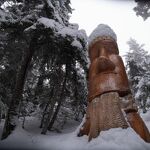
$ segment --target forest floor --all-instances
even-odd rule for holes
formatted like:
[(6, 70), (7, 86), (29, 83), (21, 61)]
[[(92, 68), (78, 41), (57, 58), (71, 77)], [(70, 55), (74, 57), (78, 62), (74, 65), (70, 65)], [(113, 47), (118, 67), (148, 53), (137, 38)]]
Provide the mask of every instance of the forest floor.
[[(49, 132), (45, 135), (41, 135), (41, 130), (39, 127), (39, 121), (37, 118), (33, 117), (28, 117), (26, 120), (24, 129), (22, 129), (21, 125), (17, 127), (17, 129), (6, 139), (2, 141), (0, 141), (0, 148), (1, 150), (5, 149), (14, 150), (12, 149), (24, 150), (28, 149), (39, 150), (150, 150), (150, 144), (144, 142), (131, 128), (123, 129), (119, 128), (113, 129), (111, 129), (107, 131), (101, 132), (99, 137), (95, 139), (94, 139), (90, 142), (88, 142), (88, 138), (87, 136), (79, 137), (76, 136), (79, 129), (79, 122), (69, 122), (62, 131), (62, 133), (50, 132)], [(145, 114), (141, 114), (142, 117), (144, 121), (149, 129), (150, 131), (150, 111)], [(4, 120), (0, 125), (0, 137), (1, 135), (4, 122)]]

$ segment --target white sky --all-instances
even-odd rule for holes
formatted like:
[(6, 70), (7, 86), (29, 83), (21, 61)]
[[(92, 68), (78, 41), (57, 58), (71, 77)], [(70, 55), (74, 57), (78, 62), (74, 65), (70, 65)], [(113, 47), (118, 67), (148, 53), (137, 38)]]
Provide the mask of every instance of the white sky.
[(133, 9), (136, 5), (133, 0), (127, 1), (129, 0), (71, 0), (72, 8), (75, 9), (72, 14), (70, 20), (70, 22), (77, 23), (79, 24), (79, 28), (81, 29), (85, 29), (87, 33), (88, 37), (92, 31), (97, 27), (97, 25), (102, 23), (108, 25), (114, 30), (117, 35), (117, 39), (120, 52), (120, 55), (123, 56), (129, 49), (128, 45), (126, 43), (130, 38), (131, 37), (135, 39), (140, 44), (145, 44), (144, 49), (150, 52), (150, 18), (149, 18), (145, 21), (143, 21), (142, 17), (137, 17)]

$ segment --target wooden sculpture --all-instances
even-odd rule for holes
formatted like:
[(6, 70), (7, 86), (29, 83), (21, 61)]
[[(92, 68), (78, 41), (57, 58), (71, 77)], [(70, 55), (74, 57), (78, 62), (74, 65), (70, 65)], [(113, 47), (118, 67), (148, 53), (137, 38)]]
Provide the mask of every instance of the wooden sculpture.
[[(126, 128), (130, 125), (146, 142), (150, 142), (150, 135), (148, 130), (146, 126), (137, 112), (138, 111), (130, 90), (127, 76), (124, 65), (122, 59), (119, 55), (119, 52), (116, 39), (109, 35), (101, 34), (92, 40), (89, 46), (89, 55), (91, 63), (89, 70), (89, 85), (88, 104), (87, 109), (86, 120), (79, 132), (78, 136), (87, 135), (89, 136), (89, 142), (93, 138), (97, 137), (101, 131), (104, 131), (113, 128), (121, 127), (122, 128)], [(106, 27), (113, 32), (107, 25)]]

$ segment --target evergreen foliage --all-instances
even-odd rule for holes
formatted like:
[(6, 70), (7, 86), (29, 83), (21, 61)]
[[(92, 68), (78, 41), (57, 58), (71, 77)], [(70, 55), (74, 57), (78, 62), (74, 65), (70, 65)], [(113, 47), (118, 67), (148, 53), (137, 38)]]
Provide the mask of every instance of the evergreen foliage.
[(133, 10), (135, 11), (137, 16), (141, 16), (142, 17), (144, 21), (148, 19), (149, 16), (150, 18), (150, 1), (148, 0), (141, 0), (143, 1), (139, 0), (135, 0), (135, 1), (137, 4), (136, 8), (135, 6)]
[(23, 125), (27, 115), (38, 115), (41, 120), (42, 133), (45, 134), (48, 128), (50, 131), (55, 123), (59, 122), (60, 126), (64, 126), (63, 118), (74, 119), (78, 120), (81, 117), (79, 109), (84, 113), (84, 108), (86, 104), (87, 91), (86, 78), (88, 61), (87, 58), (87, 40), (85, 30), (78, 30), (78, 25), (69, 23), (69, 13), (72, 13), (69, 0), (18, 0), (6, 1), (1, 2), (0, 17), (0, 35), (3, 39), (0, 45), (0, 58), (1, 56), (0, 65), (0, 94), (2, 98), (2, 102), (9, 107), (3, 132), (2, 139), (6, 138), (15, 128), (18, 122), (18, 117), (24, 118)]
[(147, 51), (144, 50), (143, 46), (144, 46), (143, 44), (141, 45), (136, 42), (136, 40), (132, 39), (131, 38), (128, 42), (129, 47), (130, 49), (128, 53), (126, 55), (127, 68), (128, 70), (129, 79), (131, 82), (132, 89), (134, 96), (135, 94), (135, 99), (136, 99), (139, 106), (143, 111), (144, 112), (148, 111), (147, 110), (150, 106), (150, 101), (149, 103), (150, 97), (150, 56)]

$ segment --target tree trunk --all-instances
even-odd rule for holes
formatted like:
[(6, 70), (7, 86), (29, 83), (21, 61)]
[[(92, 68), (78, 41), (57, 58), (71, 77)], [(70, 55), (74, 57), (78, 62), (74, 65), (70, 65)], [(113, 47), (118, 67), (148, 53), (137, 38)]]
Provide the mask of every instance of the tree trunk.
[[(60, 109), (63, 99), (64, 91), (66, 83), (67, 75), (67, 74), (66, 72), (65, 75), (62, 86), (61, 93), (57, 108), (56, 109), (54, 113), (52, 112), (54, 111), (52, 111), (55, 105), (54, 103), (52, 104), (51, 109), (48, 116), (46, 123), (41, 133), (42, 134), (46, 134), (46, 133), (49, 128), (49, 131), (52, 127), (57, 117), (57, 115)], [(67, 73), (67, 68), (66, 67), (66, 71)], [(53, 114), (53, 118), (52, 115), (52, 113)], [(52, 117), (52, 120), (51, 118)]]
[(43, 113), (41, 121), (40, 128), (43, 128), (44, 120), (45, 120), (45, 116), (47, 113), (48, 106), (50, 105), (50, 102), (53, 96), (54, 89), (54, 85), (50, 93), (50, 98), (46, 105), (44, 110)]
[(56, 119), (61, 106), (63, 100), (63, 96), (64, 92), (63, 93), (65, 82), (67, 81), (65, 81), (63, 85), (63, 86), (60, 98), (58, 102), (57, 108), (56, 109), (54, 113), (52, 118), (48, 127), (48, 131), (49, 129), (50, 131), (53, 126), (53, 124), (54, 124)]
[(49, 124), (51, 117), (53, 113), (53, 109), (55, 105), (56, 102), (53, 98), (51, 105), (50, 112), (49, 110), (48, 117), (47, 116), (46, 120), (44, 124), (43, 130), (42, 130), (41, 134), (46, 134)]
[(27, 49), (24, 53), (24, 54), (22, 58), (22, 62), (17, 74), (15, 87), (14, 90), (7, 114), (6, 118), (2, 135), (1, 139), (4, 139), (8, 137), (15, 128), (17, 126), (18, 120), (18, 114), (19, 104), (22, 98), (22, 96), (25, 80), (27, 72), (27, 69), (31, 61), (34, 51), (34, 47), (36, 43), (35, 40), (37, 39), (33, 39), (33, 41), (31, 41), (29, 49)]
[(41, 121), (40, 128), (43, 128), (44, 119), (45, 119), (46, 112), (50, 103), (50, 101), (48, 101), (43, 112), (42, 118)]
[(0, 109), (0, 121), (1, 123), (1, 118), (2, 114), (1, 107)]
[[(63, 102), (63, 98), (65, 90), (66, 81), (67, 77), (67, 72), (65, 76), (64, 79), (62, 86), (60, 98), (58, 102), (58, 104), (53, 116), (49, 125), (48, 130), (51, 130), (52, 127), (55, 122), (56, 119), (62, 103)], [(66, 70), (67, 71), (67, 67)]]
[(45, 65), (47, 61), (47, 57), (45, 56), (43, 56), (43, 59), (41, 65), (40, 63), (41, 66), (39, 70), (40, 74), (40, 78), (39, 76), (37, 84), (35, 91), (35, 100), (37, 97), (38, 96), (43, 92), (43, 82), (45, 78), (44, 74), (45, 76)]
[(58, 112), (59, 112), (62, 101), (62, 99), (59, 100), (59, 101), (56, 109), (50, 122), (48, 128), (48, 130), (52, 130), (51, 129), (57, 117)]

